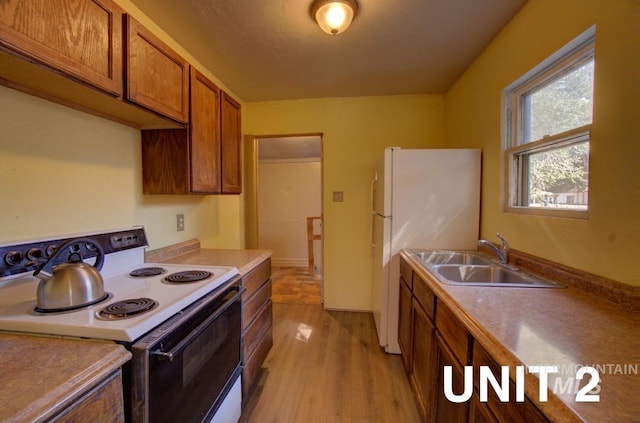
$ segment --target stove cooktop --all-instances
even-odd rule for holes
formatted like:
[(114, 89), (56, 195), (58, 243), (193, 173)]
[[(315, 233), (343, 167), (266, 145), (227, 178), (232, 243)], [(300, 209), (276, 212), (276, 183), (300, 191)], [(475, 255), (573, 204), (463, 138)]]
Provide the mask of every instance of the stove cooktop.
[[(119, 274), (104, 278), (104, 289), (111, 295), (107, 300), (82, 309), (56, 313), (40, 313), (35, 311), (36, 301), (36, 290), (39, 280), (29, 274), (0, 283), (0, 330), (61, 335), (132, 342), (203, 296), (217, 289), (239, 273), (235, 267), (158, 264), (145, 263), (135, 265)], [(158, 302), (157, 306), (146, 312), (124, 319), (103, 319), (97, 313), (102, 309), (120, 301), (147, 298)], [(183, 283), (167, 283), (163, 280), (167, 275), (192, 271), (209, 272), (212, 276), (195, 282)], [(129, 276), (129, 272), (145, 266), (165, 268), (167, 273), (142, 278)]]
[[(55, 248), (70, 238), (50, 239), (0, 247), (0, 330), (131, 342), (137, 339), (202, 297), (224, 285), (239, 273), (237, 268), (228, 266), (179, 265), (175, 264), (144, 262), (144, 249), (147, 245), (146, 236), (142, 226), (115, 231), (81, 235), (98, 243), (104, 251), (104, 266), (100, 272), (104, 281), (104, 289), (109, 295), (105, 300), (85, 308), (57, 313), (43, 313), (35, 310), (37, 287), (40, 280), (32, 275), (37, 264), (45, 262)], [(116, 303), (141, 299), (150, 300), (154, 305), (147, 310), (121, 319), (104, 318), (98, 312), (105, 307), (121, 307)], [(86, 263), (92, 264), (95, 253), (81, 243), (71, 246), (69, 253), (79, 254)]]

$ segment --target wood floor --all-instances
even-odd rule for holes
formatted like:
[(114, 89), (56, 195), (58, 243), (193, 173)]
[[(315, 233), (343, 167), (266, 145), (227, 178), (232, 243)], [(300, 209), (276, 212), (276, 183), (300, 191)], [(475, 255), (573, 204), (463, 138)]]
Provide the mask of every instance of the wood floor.
[(272, 267), (272, 302), (277, 303), (302, 304), (321, 304), (321, 277), (317, 275), (310, 276), (307, 268), (303, 267)]
[(240, 423), (411, 423), (419, 421), (419, 415), (399, 356), (386, 354), (378, 347), (373, 318), (370, 313), (327, 311), (319, 304), (295, 304), (291, 294), (285, 297), (289, 303), (273, 302), (273, 325), (274, 344), (265, 362), (255, 390), (246, 400)]

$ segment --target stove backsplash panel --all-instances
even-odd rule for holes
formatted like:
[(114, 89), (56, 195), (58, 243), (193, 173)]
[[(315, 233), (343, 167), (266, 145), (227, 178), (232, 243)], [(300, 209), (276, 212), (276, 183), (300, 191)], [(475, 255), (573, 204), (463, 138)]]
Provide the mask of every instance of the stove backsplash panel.
[[(19, 244), (7, 245), (0, 245), (0, 278), (33, 271), (48, 260), (56, 251), (59, 246), (76, 238), (88, 238), (101, 246), (105, 255), (116, 252), (149, 246), (143, 226), (106, 232), (83, 234), (62, 238), (42, 240)], [(69, 246), (69, 255), (64, 254), (53, 264), (58, 264), (68, 260), (70, 254), (79, 254), (83, 260), (98, 256), (93, 246), (80, 243)]]

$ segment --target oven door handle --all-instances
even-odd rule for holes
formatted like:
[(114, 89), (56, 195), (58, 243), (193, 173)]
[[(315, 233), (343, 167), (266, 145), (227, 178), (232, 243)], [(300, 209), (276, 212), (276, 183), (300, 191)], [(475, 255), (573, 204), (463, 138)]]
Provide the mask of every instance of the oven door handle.
[(216, 319), (240, 297), (247, 288), (239, 286), (230, 289), (239, 291), (234, 296), (226, 301), (192, 331), (173, 348), (168, 353), (161, 350), (150, 351), (150, 354), (158, 356), (163, 360), (173, 361), (176, 356), (209, 326), (210, 323)]

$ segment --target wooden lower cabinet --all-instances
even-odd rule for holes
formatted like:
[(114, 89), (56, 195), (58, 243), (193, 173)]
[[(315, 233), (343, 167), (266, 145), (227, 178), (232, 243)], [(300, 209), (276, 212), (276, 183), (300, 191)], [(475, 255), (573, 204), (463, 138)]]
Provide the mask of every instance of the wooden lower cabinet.
[[(541, 423), (548, 422), (548, 419), (542, 414), (527, 396), (523, 402), (516, 402), (514, 397), (516, 390), (516, 386), (514, 381), (509, 379), (509, 402), (501, 402), (494, 390), (488, 386), (486, 401), (479, 403), (479, 407), (486, 408), (496, 420), (501, 423), (517, 423), (524, 422)], [(481, 366), (487, 366), (496, 377), (500, 378), (500, 366), (478, 342), (474, 342), (473, 349), (473, 356), (474, 380), (476, 395), (480, 389), (478, 385), (479, 379), (478, 373)], [(478, 401), (481, 401), (478, 395)]]
[(439, 423), (462, 423), (467, 422), (468, 416), (469, 406), (468, 402), (455, 403), (446, 398), (444, 391), (444, 366), (451, 366), (452, 370), (452, 374), (451, 385), (453, 393), (460, 394), (464, 391), (464, 374), (462, 364), (460, 364), (454, 353), (447, 344), (447, 343), (438, 332), (436, 335), (437, 343), (437, 370), (438, 374), (437, 391), (435, 409), (436, 416), (435, 421)]
[(435, 335), (435, 326), (419, 302), (414, 299), (413, 314), (413, 340), (412, 363), (410, 377), (411, 383), (416, 395), (418, 402), (418, 407), (424, 420), (428, 422), (432, 421), (434, 409), (433, 405), (436, 392), (436, 387), (433, 382), (436, 374), (435, 359), (436, 354)]
[(247, 398), (255, 386), (262, 365), (273, 344), (272, 326), (271, 277), (271, 262), (268, 258), (242, 277), (242, 284), (246, 289), (243, 295), (242, 317), (243, 321), (242, 346), (242, 382), (243, 398)]
[(57, 415), (47, 421), (54, 422), (76, 423), (89, 422), (119, 423), (125, 421), (124, 412), (122, 382), (121, 371), (119, 369), (106, 378), (95, 387), (87, 392), (72, 404)]
[(399, 303), (399, 341), (403, 362), (418, 403), (418, 407), (423, 421), (432, 422), (434, 417), (435, 385), (436, 376), (435, 359), (436, 355), (435, 344), (435, 326), (433, 320), (435, 297), (433, 293), (422, 279), (417, 275), (412, 274), (411, 269), (405, 261), (401, 260), (400, 294)]
[(411, 371), (412, 346), (413, 320), (413, 306), (412, 293), (405, 279), (401, 277), (399, 287), (399, 315), (398, 338), (402, 358), (405, 369), (409, 375)]
[(491, 412), (487, 405), (485, 403), (481, 403), (477, 393), (474, 393), (471, 401), (469, 413), (469, 423), (501, 423)]
[[(460, 423), (464, 422), (479, 423), (546, 423), (550, 421), (528, 397), (524, 402), (516, 402), (513, 396), (515, 392), (515, 384), (511, 379), (509, 390), (511, 394), (510, 401), (506, 403), (501, 402), (490, 386), (488, 390), (488, 399), (482, 403), (479, 396), (478, 375), (480, 366), (489, 366), (493, 374), (500, 377), (500, 367), (487, 351), (475, 340), (454, 312), (434, 295), (426, 281), (422, 279), (418, 273), (412, 272), (408, 263), (401, 258), (401, 266), (399, 312), (399, 339), (402, 357), (424, 423)], [(464, 366), (473, 366), (473, 392), (469, 401), (455, 403), (446, 398), (444, 391), (444, 366), (451, 366), (452, 370), (451, 388), (454, 394), (461, 395), (465, 387)]]

